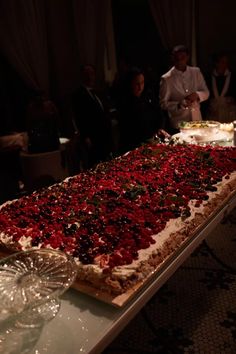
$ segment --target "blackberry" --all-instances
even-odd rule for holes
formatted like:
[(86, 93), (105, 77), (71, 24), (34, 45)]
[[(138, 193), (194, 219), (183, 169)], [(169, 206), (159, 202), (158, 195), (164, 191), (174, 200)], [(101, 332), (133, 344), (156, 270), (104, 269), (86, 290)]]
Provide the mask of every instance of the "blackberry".
[(26, 220), (23, 219), (19, 220), (19, 221), (17, 226), (21, 228), (24, 228), (28, 226), (28, 222)]
[(84, 264), (89, 264), (93, 263), (93, 259), (91, 255), (88, 253), (80, 253), (79, 256), (79, 260)]
[(31, 243), (33, 247), (36, 246), (38, 246), (41, 241), (42, 241), (41, 238), (42, 237), (35, 237), (32, 241)]

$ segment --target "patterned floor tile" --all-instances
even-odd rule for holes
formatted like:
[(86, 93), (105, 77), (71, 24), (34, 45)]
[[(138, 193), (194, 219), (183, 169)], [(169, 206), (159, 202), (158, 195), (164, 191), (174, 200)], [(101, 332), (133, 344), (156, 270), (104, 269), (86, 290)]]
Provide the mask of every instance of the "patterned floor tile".
[(236, 354), (236, 208), (232, 213), (217, 227), (188, 259), (129, 324), (104, 352), (104, 354), (124, 354), (128, 353), (145, 354), (153, 353), (160, 354)]

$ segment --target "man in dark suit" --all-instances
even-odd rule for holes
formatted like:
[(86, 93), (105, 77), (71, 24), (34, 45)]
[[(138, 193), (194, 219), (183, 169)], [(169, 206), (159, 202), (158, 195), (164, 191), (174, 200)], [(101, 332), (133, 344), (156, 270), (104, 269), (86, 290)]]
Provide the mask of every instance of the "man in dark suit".
[(86, 64), (81, 67), (81, 85), (74, 93), (72, 99), (72, 103), (75, 116), (75, 120), (81, 139), (81, 149), (80, 153), (84, 156), (82, 158), (83, 169), (92, 167), (98, 163), (107, 159), (110, 151), (111, 137), (111, 130), (109, 118), (104, 104), (95, 89), (95, 82), (96, 78), (94, 66)]

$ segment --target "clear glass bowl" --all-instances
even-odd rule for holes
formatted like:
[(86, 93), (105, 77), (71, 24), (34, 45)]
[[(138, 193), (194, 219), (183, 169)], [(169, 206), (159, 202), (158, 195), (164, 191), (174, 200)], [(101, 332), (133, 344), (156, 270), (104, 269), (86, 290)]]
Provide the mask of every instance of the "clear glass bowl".
[(77, 273), (75, 261), (68, 255), (60, 251), (51, 249), (38, 249), (36, 250), (22, 251), (0, 260), (0, 320), (12, 316), (20, 315), (18, 318), (22, 324), (33, 326), (38, 324), (44, 320), (48, 320), (56, 315), (60, 307), (58, 297), (68, 289), (75, 279)]
[(189, 135), (194, 135), (205, 136), (215, 134), (219, 133), (218, 132), (220, 127), (220, 123), (216, 121), (206, 120), (201, 120), (203, 121), (198, 121), (180, 122), (179, 125), (180, 132)]

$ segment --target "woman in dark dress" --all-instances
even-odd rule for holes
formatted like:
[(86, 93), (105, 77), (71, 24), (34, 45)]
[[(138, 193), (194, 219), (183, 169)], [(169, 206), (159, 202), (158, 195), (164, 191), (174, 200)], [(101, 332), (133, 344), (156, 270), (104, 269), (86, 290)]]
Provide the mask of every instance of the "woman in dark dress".
[(152, 91), (145, 84), (145, 76), (143, 71), (138, 68), (132, 68), (127, 74), (125, 88), (118, 108), (119, 114), (120, 136), (120, 151), (123, 152), (128, 151), (137, 147), (157, 134), (163, 137), (169, 137), (168, 133), (163, 130), (163, 119), (159, 105), (158, 99)]

